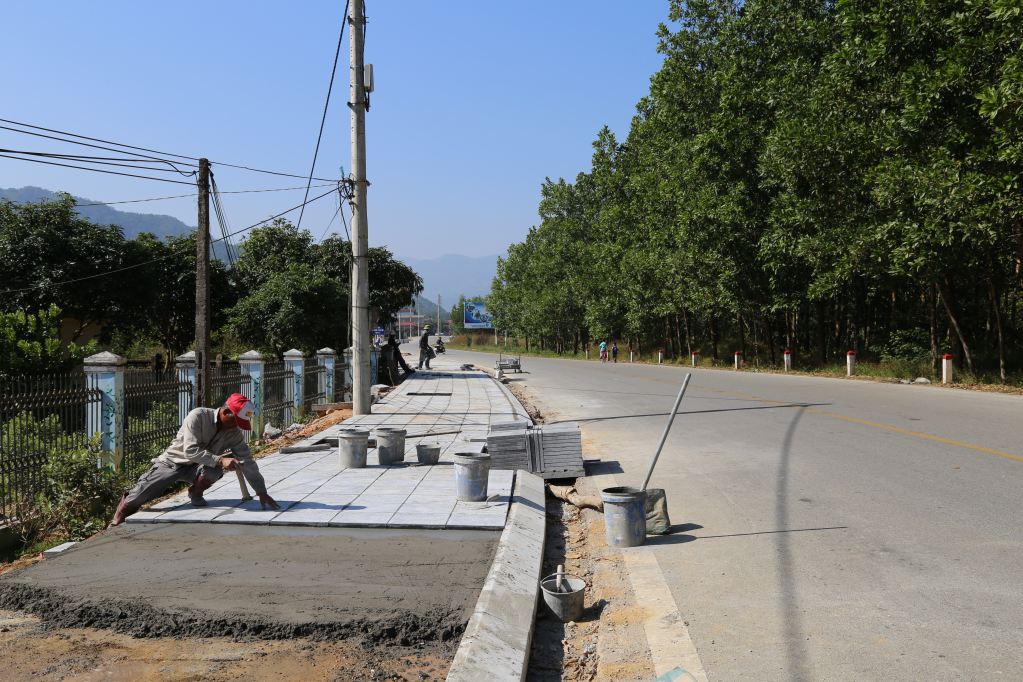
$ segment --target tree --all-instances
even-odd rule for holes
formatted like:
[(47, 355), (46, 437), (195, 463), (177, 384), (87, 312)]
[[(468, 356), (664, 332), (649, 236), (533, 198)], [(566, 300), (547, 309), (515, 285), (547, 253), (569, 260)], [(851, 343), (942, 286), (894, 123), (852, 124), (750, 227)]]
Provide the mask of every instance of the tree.
[(98, 343), (94, 340), (84, 346), (70, 343), (68, 357), (64, 358), (64, 349), (61, 342), (61, 331), (62, 311), (54, 304), (47, 309), (41, 310), (36, 314), (28, 314), (20, 311), (12, 313), (0, 313), (0, 377), (8, 378), (19, 375), (35, 375), (65, 373), (81, 363), (83, 359), (100, 351)]

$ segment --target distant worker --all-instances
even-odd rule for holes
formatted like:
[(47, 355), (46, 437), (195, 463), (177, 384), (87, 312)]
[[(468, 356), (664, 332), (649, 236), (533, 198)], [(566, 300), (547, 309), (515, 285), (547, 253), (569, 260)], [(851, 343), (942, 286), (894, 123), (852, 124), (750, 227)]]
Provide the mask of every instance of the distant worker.
[(611, 349), (613, 361), (617, 364), (617, 360), (618, 348), (616, 342), (614, 342)]
[(599, 346), (600, 350), (600, 360), (603, 362), (607, 362), (607, 345), (606, 341), (602, 341)]
[(275, 510), (281, 508), (267, 492), (263, 478), (240, 429), (251, 430), (249, 419), (255, 411), (253, 404), (243, 394), (232, 394), (224, 407), (217, 408), (196, 408), (189, 412), (171, 444), (153, 463), (131, 491), (122, 496), (111, 525), (116, 527), (138, 511), (141, 506), (160, 497), (173, 483), (187, 480), (191, 485), (187, 490), (192, 506), (204, 508), (207, 504), (202, 493), (220, 479), (225, 471), (231, 472), (240, 470), (257, 494), (263, 509), (268, 505)]
[(405, 373), (412, 373), (416, 371), (409, 367), (408, 365), (404, 360), (400, 349), (400, 345), (397, 341), (395, 335), (391, 334), (389, 337), (387, 345), (391, 347), (393, 353), (402, 369)]
[(420, 355), (418, 369), (423, 369), (425, 364), (425, 369), (430, 369), (431, 349), (428, 342), (430, 331), (430, 325), (424, 326), (423, 333), (419, 342)]

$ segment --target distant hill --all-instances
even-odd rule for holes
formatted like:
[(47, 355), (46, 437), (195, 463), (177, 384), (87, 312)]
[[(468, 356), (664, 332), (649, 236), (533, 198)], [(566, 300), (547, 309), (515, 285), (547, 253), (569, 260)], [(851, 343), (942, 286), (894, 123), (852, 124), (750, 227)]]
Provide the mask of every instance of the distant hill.
[[(432, 300), (421, 296), (416, 296), (416, 309), (425, 315), (432, 317), (436, 317), (437, 311), (437, 303), (435, 295)], [(450, 306), (445, 307), (443, 300), (440, 308), (441, 316), (447, 318), (450, 314)]]
[[(134, 238), (143, 232), (149, 232), (161, 238), (168, 236), (179, 236), (197, 229), (170, 215), (138, 213), (123, 211), (104, 205), (79, 207), (76, 212), (82, 217), (87, 218), (94, 223), (103, 224), (115, 224), (121, 227), (126, 238)], [(42, 199), (57, 200), (57, 194), (42, 188), (29, 186), (18, 189), (0, 189), (0, 198), (7, 198), (17, 203), (36, 202)], [(75, 196), (75, 201), (79, 204), (88, 204), (99, 203), (93, 200)]]
[[(95, 224), (112, 224), (120, 226), (126, 239), (132, 239), (144, 232), (152, 233), (159, 238), (184, 235), (197, 229), (170, 215), (138, 213), (118, 210), (105, 205), (83, 206), (75, 209), (79, 216), (88, 219)], [(58, 198), (57, 193), (38, 187), (29, 186), (18, 189), (13, 188), (5, 189), (0, 187), (0, 198), (6, 198), (17, 203), (37, 202), (43, 199), (54, 200)], [(220, 242), (213, 244), (214, 256), (226, 262), (226, 254)], [(98, 202), (94, 200), (73, 196), (77, 204), (93, 204)]]
[(473, 296), (484, 295), (490, 292), (492, 281), (496, 273), (497, 255), (478, 257), (472, 257), (455, 254), (449, 254), (433, 259), (423, 259), (403, 258), (402, 261), (418, 273), (424, 280), (423, 298), (432, 302), (435, 310), (437, 293), (442, 296), (442, 309), (448, 311), (457, 303), (459, 295)]

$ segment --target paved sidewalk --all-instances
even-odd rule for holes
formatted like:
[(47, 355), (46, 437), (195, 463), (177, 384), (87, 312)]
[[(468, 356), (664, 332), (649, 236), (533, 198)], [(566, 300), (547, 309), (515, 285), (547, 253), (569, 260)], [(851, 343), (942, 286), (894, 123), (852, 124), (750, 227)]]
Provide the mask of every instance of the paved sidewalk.
[[(376, 450), (371, 448), (366, 469), (340, 469), (337, 448), (322, 452), (270, 455), (258, 460), (269, 492), (281, 506), (281, 511), (262, 510), (257, 499), (242, 504), (236, 476), (228, 473), (206, 493), (208, 507), (192, 508), (184, 492), (128, 519), (128, 523), (204, 523), (287, 526), (315, 526), (501, 530), (505, 524), (514, 477), (512, 471), (490, 471), (489, 492), (498, 498), (484, 502), (456, 502), (453, 455), (482, 445), (470, 439), (484, 439), (491, 423), (516, 420), (529, 421), (528, 415), (506, 388), (481, 371), (461, 371), (455, 361), (435, 360), (432, 372), (417, 372), (373, 407), (373, 414), (354, 417), (295, 445), (312, 445), (336, 437), (339, 430), (358, 426), (372, 430), (380, 426), (407, 428), (405, 464), (379, 466)], [(435, 466), (418, 466), (415, 446), (423, 441), (442, 445), (441, 462)]]

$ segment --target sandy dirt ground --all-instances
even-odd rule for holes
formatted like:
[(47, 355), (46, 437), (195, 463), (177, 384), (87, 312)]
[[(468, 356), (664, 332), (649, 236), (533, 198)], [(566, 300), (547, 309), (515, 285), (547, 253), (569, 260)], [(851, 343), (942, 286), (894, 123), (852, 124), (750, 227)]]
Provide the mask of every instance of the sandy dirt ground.
[(366, 648), (354, 642), (321, 642), (304, 639), (274, 641), (228, 638), (196, 638), (176, 637), (140, 638), (89, 628), (48, 628), (37, 618), (21, 612), (0, 611), (0, 657), (4, 682), (55, 681), (97, 682), (101, 680), (185, 682), (243, 680), (283, 680), (301, 682), (338, 682), (350, 680), (401, 681), (444, 680), (452, 655), (444, 651), (418, 651)]

